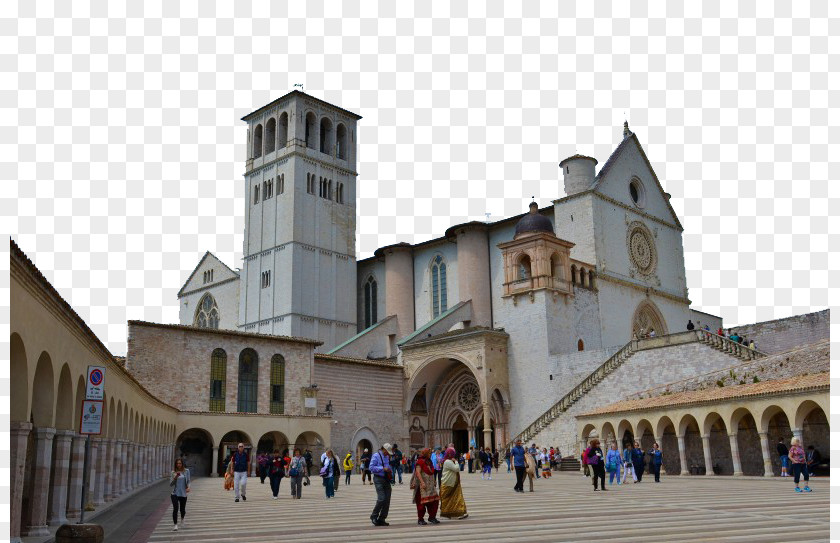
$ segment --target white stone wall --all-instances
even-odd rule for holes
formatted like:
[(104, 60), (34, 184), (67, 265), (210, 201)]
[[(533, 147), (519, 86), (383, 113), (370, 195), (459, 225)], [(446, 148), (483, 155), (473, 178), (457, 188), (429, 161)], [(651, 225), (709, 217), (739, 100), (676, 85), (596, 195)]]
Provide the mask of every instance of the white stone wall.
[(756, 349), (766, 353), (781, 353), (805, 345), (829, 338), (830, 311), (827, 309), (822, 311), (775, 320), (763, 322), (732, 328), (740, 335), (756, 342)]
[[(637, 352), (596, 386), (532, 440), (542, 446), (559, 445), (564, 455), (577, 452), (579, 439), (577, 435), (575, 415), (631, 397), (636, 392), (695, 376), (695, 375), (722, 369), (738, 364), (741, 360), (700, 343), (691, 343), (681, 345), (651, 349)], [(530, 419), (525, 425), (512, 427), (512, 436), (520, 432), (534, 420)]]
[[(215, 281), (202, 288), (190, 291), (179, 299), (179, 324), (193, 325), (196, 310), (202, 298), (208, 292), (215, 298), (220, 316), (219, 329), (237, 330), (239, 298), (239, 279), (232, 278), (222, 282)], [(213, 266), (206, 263), (195, 273), (200, 281), (206, 268), (214, 267), (214, 279), (221, 270), (217, 266)]]
[(722, 325), (722, 318), (718, 316), (693, 309), (690, 309), (690, 317), (696, 328), (703, 328), (708, 324), (710, 331), (716, 332)]
[(414, 261), (415, 319), (416, 329), (422, 326), (432, 319), (431, 272), (432, 261), (437, 254), (441, 254), (446, 262), (447, 294), (447, 310), (457, 304), (459, 300), (457, 278), (457, 244), (443, 240), (439, 242), (415, 248), (413, 255)]
[(656, 305), (663, 317), (669, 333), (685, 331), (689, 315), (688, 305), (677, 302), (654, 293), (648, 296), (642, 291), (633, 288), (603, 280), (596, 280), (599, 300), (599, 309), (601, 317), (601, 331), (604, 345), (623, 345), (632, 339), (632, 322), (633, 316), (639, 304), (646, 299)]
[(570, 200), (555, 203), (554, 212), (555, 235), (560, 238), (572, 242), (576, 245), (571, 248), (570, 254), (571, 258), (592, 264), (596, 263), (595, 244), (595, 231), (593, 211), (593, 198), (590, 193)]

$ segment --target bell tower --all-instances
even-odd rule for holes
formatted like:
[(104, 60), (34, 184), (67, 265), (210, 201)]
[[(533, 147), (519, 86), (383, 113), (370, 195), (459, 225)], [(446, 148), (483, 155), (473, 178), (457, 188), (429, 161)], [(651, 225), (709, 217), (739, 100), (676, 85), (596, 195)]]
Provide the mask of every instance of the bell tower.
[(250, 332), (315, 338), (325, 343), (317, 350), (326, 351), (356, 334), (356, 288), (355, 222), (356, 214), (356, 138), (359, 115), (299, 91), (295, 90), (241, 118), (248, 124), (245, 180), (245, 233), (240, 288), (239, 328)]

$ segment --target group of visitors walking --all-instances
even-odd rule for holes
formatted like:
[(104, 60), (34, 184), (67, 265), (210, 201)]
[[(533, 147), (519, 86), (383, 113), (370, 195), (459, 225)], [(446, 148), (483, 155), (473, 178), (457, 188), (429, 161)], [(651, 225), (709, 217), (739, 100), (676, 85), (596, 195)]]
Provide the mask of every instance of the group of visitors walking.
[[(600, 480), (600, 490), (607, 490), (605, 482), (607, 471), (610, 475), (609, 480), (611, 484), (620, 485), (626, 483), (629, 474), (634, 483), (642, 482), (645, 465), (647, 464), (649, 473), (654, 476), (655, 482), (659, 484), (662, 461), (662, 452), (659, 445), (656, 441), (647, 453), (641, 448), (639, 442), (627, 443), (623, 451), (619, 451), (616, 443), (612, 443), (605, 454), (601, 447), (600, 440), (596, 438), (592, 440), (581, 456), (585, 476), (591, 477), (594, 490), (598, 492)], [(645, 461), (646, 453), (648, 457)]]

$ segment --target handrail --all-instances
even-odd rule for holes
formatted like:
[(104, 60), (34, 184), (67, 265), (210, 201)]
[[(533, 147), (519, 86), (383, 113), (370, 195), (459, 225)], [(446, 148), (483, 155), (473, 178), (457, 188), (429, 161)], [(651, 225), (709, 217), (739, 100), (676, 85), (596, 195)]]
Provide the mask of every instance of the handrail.
[(718, 333), (703, 329), (699, 329), (694, 331), (699, 334), (698, 339), (703, 340), (702, 335), (705, 335), (707, 339), (718, 342), (720, 346), (731, 352), (735, 352), (739, 355), (743, 352), (747, 353), (751, 359), (769, 356), (767, 354), (759, 350), (750, 348), (749, 346), (738, 343), (725, 336), (718, 335)]
[(607, 369), (614, 369), (609, 366), (615, 366), (620, 357), (626, 353), (630, 353), (634, 352), (633, 345), (638, 340), (632, 340), (622, 347), (597, 368), (557, 402), (509, 442), (505, 447), (512, 447), (516, 440), (522, 438), (526, 435), (533, 436), (536, 428), (544, 423), (548, 423), (565, 410), (578, 398), (603, 378)]

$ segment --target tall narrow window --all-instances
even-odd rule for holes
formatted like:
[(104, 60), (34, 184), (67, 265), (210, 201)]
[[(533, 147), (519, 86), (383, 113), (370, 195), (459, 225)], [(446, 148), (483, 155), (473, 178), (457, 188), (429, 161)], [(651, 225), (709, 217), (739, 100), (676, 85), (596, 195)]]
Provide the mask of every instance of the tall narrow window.
[(276, 121), (274, 118), (270, 118), (266, 124), (265, 137), (265, 154), (275, 151), (276, 135)]
[(364, 286), (365, 306), (365, 328), (370, 327), (378, 321), (377, 314), (377, 282), (371, 275), (368, 279)]
[(211, 294), (207, 293), (200, 301), (195, 313), (194, 322), (195, 327), (218, 329), (219, 325), (219, 312), (217, 304), (214, 298)]
[(582, 339), (579, 339), (578, 341), (577, 348), (578, 346), (578, 351), (583, 351), (584, 349), (584, 343)]
[(288, 114), (285, 112), (280, 115), (279, 129), (278, 132), (278, 149), (286, 147), (288, 142)]
[(281, 174), (278, 184), (278, 194), (283, 194), (284, 192), (284, 174)]
[(210, 396), (209, 407), (209, 411), (214, 412), (225, 412), (226, 371), (227, 357), (225, 350), (220, 349), (215, 349), (211, 356)]
[(333, 192), (332, 181), (331, 178), (328, 182), (327, 198), (331, 200), (333, 199)]
[(259, 203), (260, 193), (260, 188), (259, 184), (258, 184), (254, 186), (254, 203), (255, 205)]
[(284, 396), (285, 374), (285, 363), (284, 359), (281, 355), (277, 354), (272, 357), (271, 363), (270, 384), (270, 413), (275, 414), (284, 414)]
[(435, 318), (447, 310), (447, 292), (446, 265), (441, 255), (437, 255), (433, 261), (431, 270), (432, 296), (432, 318)]
[(339, 123), (336, 130), (336, 156), (341, 159), (347, 159), (346, 152), (346, 143), (347, 139), (346, 134), (346, 129), (344, 125)]
[(262, 156), (263, 140), (263, 128), (261, 124), (260, 124), (255, 128), (253, 147), (253, 157), (256, 158)]
[(320, 123), (320, 152), (327, 154), (332, 154), (332, 123), (328, 118), (324, 117)]
[(263, 199), (264, 200), (268, 198), (268, 181), (263, 181), (263, 185), (262, 189)]
[(524, 255), (519, 259), (518, 270), (518, 279), (523, 280), (530, 279), (531, 275), (531, 265), (530, 256)]
[(239, 359), (239, 367), (238, 402), (237, 411), (254, 413), (257, 409), (258, 358), (257, 354), (253, 349), (247, 348), (241, 352)]
[(309, 112), (306, 117), (305, 130), (305, 134), (306, 146), (314, 149), (316, 145), (315, 139), (315, 135), (316, 117), (314, 113)]

